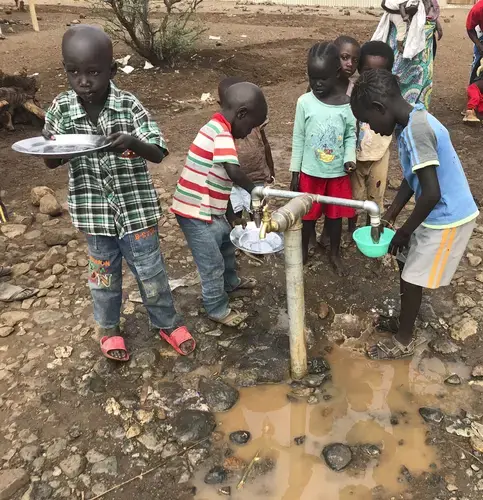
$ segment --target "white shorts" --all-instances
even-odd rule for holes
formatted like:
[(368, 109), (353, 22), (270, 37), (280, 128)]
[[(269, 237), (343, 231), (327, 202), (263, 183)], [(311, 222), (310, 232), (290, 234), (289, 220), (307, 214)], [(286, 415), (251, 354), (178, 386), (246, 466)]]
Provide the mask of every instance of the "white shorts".
[(460, 226), (446, 229), (431, 229), (421, 225), (415, 231), (411, 237), (409, 249), (397, 254), (397, 259), (405, 264), (401, 277), (406, 282), (426, 288), (435, 289), (441, 286), (448, 286), (452, 279), (463, 256), (476, 224), (476, 219)]

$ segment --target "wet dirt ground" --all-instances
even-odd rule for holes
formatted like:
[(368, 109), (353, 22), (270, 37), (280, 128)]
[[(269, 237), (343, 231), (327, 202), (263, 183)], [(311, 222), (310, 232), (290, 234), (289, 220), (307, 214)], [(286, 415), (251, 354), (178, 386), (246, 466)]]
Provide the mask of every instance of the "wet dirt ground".
[[(308, 394), (294, 398), (289, 376), (286, 300), (283, 255), (257, 260), (239, 255), (241, 273), (258, 278), (259, 288), (251, 295), (237, 299), (237, 306), (251, 313), (243, 329), (217, 329), (200, 311), (199, 285), (192, 281), (174, 291), (176, 302), (198, 342), (196, 355), (180, 359), (148, 330), (146, 313), (136, 299), (136, 284), (128, 272), (125, 277), (124, 330), (133, 361), (126, 366), (115, 366), (99, 357), (87, 285), (86, 248), (84, 237), (71, 234), (49, 258), (49, 266), (40, 265), (49, 249), (44, 238), (49, 231), (64, 237), (70, 228), (68, 214), (56, 219), (41, 218), (29, 200), (32, 187), (46, 184), (65, 203), (67, 171), (47, 172), (40, 161), (11, 152), (12, 142), (37, 134), (35, 128), (19, 125), (13, 134), (0, 130), (2, 197), (11, 211), (13, 221), (27, 227), (24, 233), (12, 239), (0, 236), (0, 264), (16, 265), (13, 282), (41, 288), (42, 297), (22, 303), (0, 304), (0, 325), (14, 330), (0, 341), (0, 492), (3, 472), (19, 468), (25, 476), (11, 498), (29, 500), (48, 498), (91, 498), (161, 463), (161, 468), (104, 496), (108, 498), (173, 499), (219, 499), (219, 488), (230, 485), (233, 499), (416, 500), (481, 499), (483, 490), (481, 454), (469, 443), (483, 414), (480, 391), (483, 373), (479, 323), (483, 315), (483, 275), (477, 261), (464, 259), (452, 286), (427, 296), (418, 324), (418, 333), (427, 339), (413, 359), (394, 363), (369, 362), (363, 355), (364, 345), (375, 336), (371, 323), (378, 310), (396, 312), (398, 293), (397, 274), (391, 261), (368, 261), (350, 247), (344, 250), (344, 261), (351, 272), (345, 280), (334, 276), (322, 251), (306, 267), (306, 320), (311, 332), (309, 358), (323, 356), (331, 367), (331, 378)], [(159, 226), (170, 279), (193, 277), (194, 264), (176, 223), (168, 212), (171, 196), (191, 140), (217, 106), (199, 102), (202, 93), (215, 94), (220, 77), (238, 74), (263, 86), (270, 108), (269, 138), (274, 152), (278, 187), (287, 188), (293, 115), (296, 99), (305, 89), (305, 55), (312, 42), (345, 33), (364, 41), (370, 38), (377, 21), (373, 11), (352, 11), (351, 17), (326, 9), (236, 5), (210, 1), (201, 18), (207, 29), (194, 58), (175, 67), (144, 71), (142, 61), (133, 55), (133, 74), (118, 73), (117, 84), (136, 93), (159, 122), (169, 142), (171, 156), (151, 170), (166, 215)], [(472, 49), (464, 31), (465, 10), (443, 11), (445, 33), (436, 60), (432, 111), (449, 129), (476, 198), (483, 196), (480, 180), (481, 128), (467, 128), (460, 122)], [(45, 107), (66, 85), (60, 58), (60, 39), (67, 23), (85, 14), (85, 23), (98, 21), (80, 4), (46, 6), (39, 2), (41, 33), (35, 34), (26, 26), (15, 24), (0, 45), (1, 71), (39, 73), (39, 98)], [(185, 411), (201, 411), (207, 419), (209, 394), (199, 388), (204, 376), (211, 381), (220, 378), (240, 388), (239, 401), (226, 413), (215, 412), (217, 427), (212, 437), (187, 452), (176, 418)], [(342, 472), (330, 471), (321, 455), (324, 446), (340, 442), (352, 448), (353, 462)], [(235, 489), (244, 469), (258, 450), (265, 465), (255, 470), (242, 490)], [(231, 470), (223, 485), (205, 485), (205, 475), (215, 464)], [(251, 431), (252, 439), (245, 447), (230, 444), (228, 434), (239, 429)], [(479, 226), (468, 249), (475, 257), (483, 256), (483, 227)], [(425, 421), (418, 410), (423, 407), (441, 409), (441, 422)], [(393, 151), (389, 185), (397, 187), (401, 174)], [(356, 321), (355, 332), (340, 331), (347, 313)], [(0, 16), (28, 22), (28, 14), (0, 12)], [(443, 382), (454, 373), (461, 378), (457, 386)], [(381, 454), (368, 455), (363, 445), (377, 446)], [(321, 303), (328, 304), (328, 317), (319, 318)], [(132, 52), (117, 44), (116, 55), (120, 57)], [(221, 47), (209, 39), (209, 35), (221, 36)], [(52, 272), (56, 263), (64, 269), (57, 275)], [(305, 436), (304, 444), (297, 445), (293, 439)], [(387, 189), (388, 203), (396, 191)]]

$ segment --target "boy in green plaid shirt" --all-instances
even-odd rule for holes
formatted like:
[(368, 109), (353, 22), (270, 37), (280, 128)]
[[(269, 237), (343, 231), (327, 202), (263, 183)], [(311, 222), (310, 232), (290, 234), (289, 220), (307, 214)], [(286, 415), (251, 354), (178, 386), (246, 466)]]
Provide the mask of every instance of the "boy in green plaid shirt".
[[(108, 150), (71, 159), (69, 169), (69, 210), (74, 226), (86, 234), (89, 251), (89, 281), (94, 307), (94, 317), (101, 330), (101, 350), (106, 357), (120, 361), (128, 361), (129, 355), (119, 329), (122, 300), (122, 257), (135, 276), (152, 326), (159, 330), (159, 335), (179, 353), (185, 355), (193, 351), (195, 342), (175, 309), (159, 244), (158, 223), (161, 213), (157, 196), (146, 162), (160, 163), (168, 153), (161, 131), (135, 96), (117, 88), (111, 81), (116, 71), (111, 40), (100, 28), (83, 25), (68, 29), (63, 38), (62, 51), (65, 70), (72, 90), (60, 94), (54, 101), (47, 113), (43, 136), (54, 141), (57, 134), (90, 134), (107, 136), (111, 144)], [(54, 168), (64, 164), (67, 160), (46, 160), (47, 167)]]

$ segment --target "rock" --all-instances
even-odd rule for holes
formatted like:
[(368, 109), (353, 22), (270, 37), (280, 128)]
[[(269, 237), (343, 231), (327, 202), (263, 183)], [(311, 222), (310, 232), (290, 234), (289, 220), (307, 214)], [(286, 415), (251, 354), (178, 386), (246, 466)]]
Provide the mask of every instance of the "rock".
[(205, 475), (204, 482), (207, 484), (220, 484), (224, 482), (227, 478), (227, 472), (223, 467), (219, 466), (215, 466)]
[(39, 207), (40, 213), (45, 214), (52, 216), (58, 216), (62, 214), (62, 207), (53, 194), (47, 194), (41, 198)]
[(165, 442), (159, 442), (156, 436), (152, 433), (148, 432), (137, 437), (137, 441), (143, 445), (147, 449), (156, 453), (162, 452)]
[(61, 274), (65, 271), (65, 267), (61, 264), (54, 264), (54, 266), (52, 268), (52, 274), (57, 276)]
[(341, 443), (335, 443), (327, 446), (322, 450), (322, 455), (328, 467), (335, 471), (340, 471), (347, 467), (352, 460), (352, 451), (348, 446)]
[(159, 353), (157, 350), (149, 348), (143, 348), (133, 355), (133, 359), (131, 362), (131, 367), (133, 367), (133, 363), (137, 368), (146, 369), (151, 368), (155, 366), (159, 359)]
[(46, 453), (46, 458), (49, 460), (53, 460), (59, 457), (66, 448), (67, 446), (67, 440), (63, 438), (56, 438), (51, 445), (47, 448)]
[(444, 383), (448, 385), (461, 385), (462, 381), (460, 377), (456, 374), (452, 374), (444, 380)]
[(53, 246), (55, 247), (50, 248), (43, 258), (37, 263), (35, 267), (37, 271), (45, 271), (51, 268), (57, 264), (64, 264), (66, 261), (66, 253), (64, 248), (57, 246)]
[(28, 319), (30, 316), (28, 312), (20, 311), (9, 311), (1, 314), (0, 319), (4, 326), (13, 327), (19, 323)]
[(472, 377), (477, 378), (483, 378), (483, 365), (480, 364), (473, 367), (471, 374)]
[(367, 455), (372, 458), (376, 458), (380, 456), (382, 452), (381, 453), (381, 449), (377, 446), (372, 444), (366, 444), (361, 446), (361, 450)]
[(0, 500), (7, 500), (13, 497), (15, 493), (29, 482), (29, 476), (26, 471), (20, 468), (14, 469), (5, 469), (0, 472)]
[(225, 487), (221, 487), (218, 491), (220, 495), (227, 496), (231, 496), (231, 487), (229, 486), (223, 486)]
[(142, 433), (142, 430), (139, 424), (135, 423), (131, 425), (126, 432), (126, 437), (127, 439), (131, 439), (138, 436)]
[(216, 422), (213, 415), (210, 413), (197, 410), (183, 410), (176, 415), (172, 423), (174, 436), (182, 444), (184, 444), (197, 441), (207, 437), (212, 433), (216, 426)]
[(40, 450), (39, 446), (33, 445), (27, 445), (20, 449), (19, 456), (26, 462), (31, 462), (35, 460), (40, 454)]
[(236, 431), (231, 433), (229, 436), (230, 441), (238, 445), (243, 445), (247, 443), (251, 438), (251, 434), (249, 431), (245, 431), (241, 430), (242, 431)]
[(315, 389), (311, 387), (297, 386), (298, 387), (293, 387), (290, 393), (290, 395), (297, 397), (308, 397), (313, 393)]
[(476, 267), (480, 265), (483, 259), (479, 256), (477, 256), (471, 253), (468, 253), (467, 256), (468, 261), (471, 267)]
[(319, 310), (318, 315), (321, 320), (326, 319), (330, 312), (329, 305), (325, 302), (321, 302), (319, 306)]
[(1, 232), (9, 239), (13, 239), (24, 234), (27, 230), (27, 226), (22, 224), (2, 224), (0, 227)]
[(475, 435), (470, 437), (470, 443), (473, 449), (474, 450), (480, 453), (483, 453), (483, 439), (482, 440), (480, 436)]
[(247, 464), (244, 460), (240, 458), (235, 456), (231, 456), (226, 458), (223, 463), (223, 467), (228, 471), (239, 471), (244, 470)]
[(0, 338), (4, 338), (9, 336), (10, 335), (14, 332), (14, 327), (6, 326), (0, 326)]
[(118, 464), (117, 459), (114, 455), (96, 463), (93, 465), (91, 473), (97, 475), (105, 474), (115, 476), (118, 474)]
[(441, 423), (444, 418), (444, 416), (443, 412), (439, 409), (427, 407), (423, 407), (419, 409), (419, 412), (422, 417), (426, 422), (437, 423)]
[(330, 367), (328, 363), (321, 357), (315, 357), (317, 358), (313, 358), (308, 361), (308, 370), (311, 375), (323, 374), (329, 371), (330, 371)]
[(304, 434), (303, 436), (299, 436), (294, 438), (294, 441), (295, 445), (299, 446), (304, 444), (306, 440), (306, 436)]
[(319, 387), (330, 378), (330, 375), (327, 373), (323, 374), (318, 374), (308, 375), (301, 380), (301, 383), (305, 386), (311, 388), (315, 388)]
[(430, 342), (429, 346), (434, 352), (445, 355), (453, 354), (457, 353), (461, 348), (449, 340), (439, 338)]
[(454, 325), (451, 330), (451, 337), (455, 340), (464, 342), (467, 338), (476, 334), (478, 329), (478, 325), (477, 321), (472, 318), (464, 318)]
[(88, 260), (84, 258), (79, 258), (78, 260), (77, 258), (77, 263), (78, 267), (87, 267), (88, 265)]
[(466, 309), (472, 308), (476, 306), (476, 302), (469, 296), (465, 294), (461, 293), (457, 293), (455, 298), (457, 306)]
[(34, 312), (32, 318), (35, 323), (39, 325), (44, 325), (49, 323), (58, 322), (62, 320), (64, 316), (62, 312), (54, 310), (40, 310)]
[(232, 408), (238, 400), (239, 396), (238, 390), (232, 387), (220, 379), (212, 380), (202, 377), (199, 384), (199, 391), (206, 401), (212, 412), (223, 412)]
[(56, 283), (58, 279), (56, 275), (51, 275), (46, 279), (39, 282), (38, 285), (39, 289), (49, 289), (53, 288)]
[(12, 276), (13, 278), (21, 276), (26, 274), (30, 269), (30, 264), (28, 263), (20, 263), (13, 266), (12, 267)]
[(40, 481), (32, 483), (29, 489), (23, 496), (21, 500), (47, 500), (52, 497), (53, 489), (50, 485), (45, 482)]
[(46, 186), (36, 186), (38, 187), (34, 187), (31, 191), (31, 204), (37, 207), (40, 206), (40, 202), (43, 197), (47, 195), (55, 196), (54, 191), (48, 187)]
[(74, 228), (70, 227), (49, 227), (44, 229), (44, 242), (49, 246), (53, 246), (60, 245), (65, 246), (72, 240), (77, 238), (77, 232)]
[(479, 274), (475, 276), (475, 280), (481, 283), (483, 283), (483, 273), (479, 273)]
[(86, 465), (86, 460), (83, 456), (78, 454), (74, 454), (59, 463), (60, 467), (66, 476), (71, 479), (78, 477), (84, 470)]
[(86, 456), (87, 462), (91, 464), (95, 464), (100, 462), (106, 459), (106, 456), (99, 452), (94, 449), (92, 449), (87, 452)]

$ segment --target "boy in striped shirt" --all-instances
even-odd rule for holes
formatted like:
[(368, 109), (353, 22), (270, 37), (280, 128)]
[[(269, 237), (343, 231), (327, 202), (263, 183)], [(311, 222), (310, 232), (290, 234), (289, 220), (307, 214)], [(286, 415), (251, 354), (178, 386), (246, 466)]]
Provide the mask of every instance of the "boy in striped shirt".
[(252, 279), (239, 279), (236, 269), (235, 249), (230, 240), (231, 227), (226, 216), (232, 185), (236, 184), (250, 193), (255, 186), (240, 169), (234, 139), (242, 139), (249, 135), (253, 128), (258, 127), (265, 122), (267, 114), (267, 104), (261, 89), (253, 84), (244, 82), (233, 85), (227, 90), (221, 109), (199, 132), (189, 150), (185, 165), (175, 190), (171, 211), (175, 214), (189, 246), (201, 277), (203, 304), (210, 319), (228, 326), (237, 326), (246, 319), (247, 314), (231, 310), (228, 305), (228, 293), (245, 288), (253, 289), (257, 282)]

